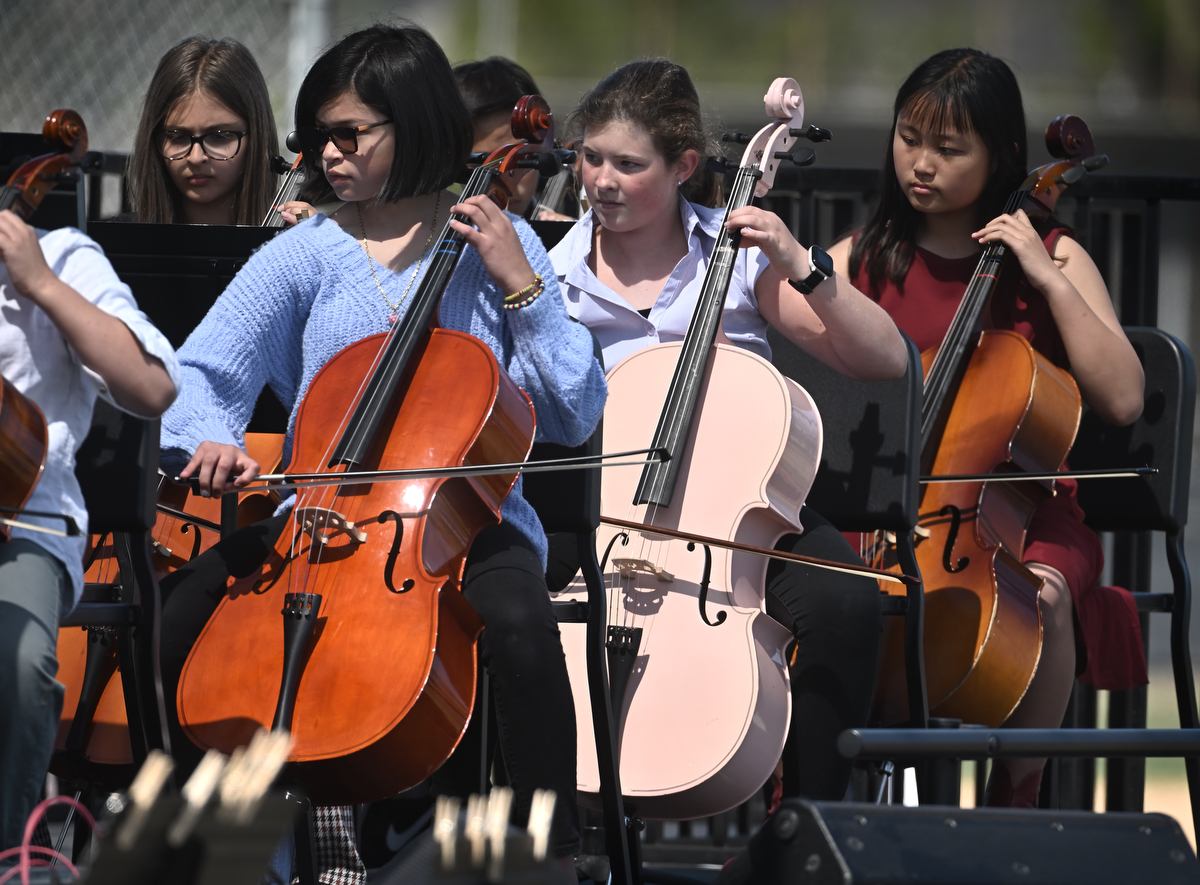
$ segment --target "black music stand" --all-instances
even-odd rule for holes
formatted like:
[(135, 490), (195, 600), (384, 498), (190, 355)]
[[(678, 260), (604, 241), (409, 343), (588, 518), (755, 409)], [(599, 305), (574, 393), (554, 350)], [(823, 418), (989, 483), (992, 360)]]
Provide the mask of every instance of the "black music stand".
[[(130, 287), (139, 307), (178, 350), (253, 252), (281, 232), (277, 229), (251, 226), (160, 224), (95, 222), (89, 224), (87, 234), (103, 248), (111, 264), (122, 280)], [(247, 431), (285, 433), (289, 415), (270, 390), (264, 388)]]

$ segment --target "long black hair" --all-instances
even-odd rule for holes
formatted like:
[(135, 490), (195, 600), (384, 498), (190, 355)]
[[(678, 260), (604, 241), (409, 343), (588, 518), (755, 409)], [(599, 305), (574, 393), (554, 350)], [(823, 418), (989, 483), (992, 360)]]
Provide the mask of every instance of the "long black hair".
[[(473, 127), (445, 54), (433, 38), (421, 28), (410, 25), (399, 27), (376, 25), (348, 35), (321, 56), (307, 73), (297, 95), (294, 120), (297, 128), (315, 127), (318, 110), (343, 94), (350, 93), (394, 124), (395, 148), (392, 166), (376, 200), (383, 203), (434, 192), (451, 184), (468, 157), (473, 141)], [(324, 175), (320, 156), (304, 156), (308, 177), (300, 198), (316, 203), (332, 199), (332, 191)]]
[(988, 150), (992, 171), (976, 206), (980, 225), (1000, 214), (1009, 195), (1020, 187), (1027, 174), (1026, 128), (1022, 97), (1015, 77), (1006, 63), (982, 51), (966, 48), (941, 51), (919, 65), (900, 88), (894, 106), (893, 123), (882, 168), (879, 204), (851, 248), (849, 263), (852, 278), (866, 264), (871, 293), (875, 298), (885, 278), (901, 286), (911, 264), (922, 214), (910, 204), (896, 176), (893, 149), (896, 125), (901, 114), (916, 124), (936, 132), (951, 130), (976, 133)]

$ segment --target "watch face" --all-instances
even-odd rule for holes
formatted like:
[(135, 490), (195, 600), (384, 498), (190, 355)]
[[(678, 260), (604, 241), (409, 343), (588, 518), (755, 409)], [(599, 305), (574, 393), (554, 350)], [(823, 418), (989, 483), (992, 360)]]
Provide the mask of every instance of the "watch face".
[(810, 252), (810, 258), (814, 268), (822, 273), (827, 278), (834, 276), (834, 268), (831, 258), (825, 250), (818, 246), (812, 246)]

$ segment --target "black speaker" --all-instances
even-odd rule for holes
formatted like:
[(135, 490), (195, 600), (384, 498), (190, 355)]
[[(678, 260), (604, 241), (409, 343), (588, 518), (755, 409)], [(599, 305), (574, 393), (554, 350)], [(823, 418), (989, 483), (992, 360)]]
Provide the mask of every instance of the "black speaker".
[(1179, 825), (1166, 815), (956, 808), (950, 806), (900, 807), (790, 799), (767, 821), (742, 854), (715, 880), (720, 885), (835, 885), (883, 885), (921, 883), (944, 885), (1125, 885), (1129, 883), (1200, 883), (1200, 865)]

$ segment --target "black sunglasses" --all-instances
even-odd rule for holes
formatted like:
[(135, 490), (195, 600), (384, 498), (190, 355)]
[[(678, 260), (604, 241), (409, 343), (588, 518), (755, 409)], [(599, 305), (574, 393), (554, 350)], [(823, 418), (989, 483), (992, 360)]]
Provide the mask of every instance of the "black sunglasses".
[(330, 140), (341, 153), (355, 153), (358, 149), (358, 134), (393, 122), (391, 119), (356, 127), (335, 127), (331, 128), (309, 127), (294, 130), (287, 138), (288, 147), (293, 150), (299, 148), (304, 154), (319, 155)]

